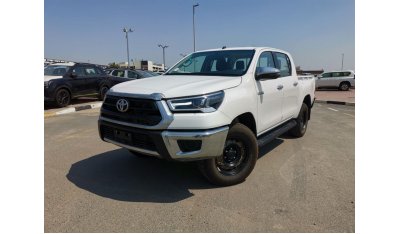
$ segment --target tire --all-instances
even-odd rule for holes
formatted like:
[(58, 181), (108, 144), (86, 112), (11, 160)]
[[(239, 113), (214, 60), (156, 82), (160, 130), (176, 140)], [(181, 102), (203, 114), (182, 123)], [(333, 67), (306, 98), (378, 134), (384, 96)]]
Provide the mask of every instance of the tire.
[(102, 85), (99, 91), (99, 100), (104, 101), (106, 94), (109, 89), (108, 87), (104, 85), (103, 87)]
[(69, 105), (71, 100), (71, 96), (70, 92), (66, 89), (62, 88), (57, 91), (55, 97), (55, 105), (58, 107), (65, 107)]
[(199, 161), (198, 166), (201, 172), (210, 183), (220, 186), (225, 186), (234, 185), (242, 182), (247, 178), (254, 168), (258, 158), (258, 147), (257, 140), (253, 132), (243, 124), (237, 123), (229, 130), (225, 144), (223, 155), (210, 159)]
[(342, 82), (341, 84), (340, 82), (339, 89), (343, 91), (348, 91), (350, 87), (350, 84), (347, 82)]
[(309, 110), (308, 106), (304, 103), (303, 102), (298, 116), (296, 120), (297, 123), (295, 127), (294, 127), (290, 130), (290, 134), (295, 137), (303, 137), (306, 132), (308, 124), (309, 114)]

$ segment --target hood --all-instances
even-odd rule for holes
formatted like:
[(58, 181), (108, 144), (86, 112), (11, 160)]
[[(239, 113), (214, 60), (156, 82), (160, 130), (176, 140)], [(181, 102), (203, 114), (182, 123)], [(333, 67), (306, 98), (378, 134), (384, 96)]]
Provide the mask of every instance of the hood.
[(218, 91), (238, 86), (241, 82), (241, 77), (213, 76), (205, 76), (165, 75), (164, 75), (124, 82), (112, 87), (109, 91), (114, 92), (122, 93), (143, 94), (147, 95), (155, 93), (161, 93), (166, 98), (182, 97), (187, 96), (199, 95)]
[(61, 76), (46, 76), (45, 74), (44, 79), (45, 82), (48, 81), (55, 79), (59, 79), (63, 77)]

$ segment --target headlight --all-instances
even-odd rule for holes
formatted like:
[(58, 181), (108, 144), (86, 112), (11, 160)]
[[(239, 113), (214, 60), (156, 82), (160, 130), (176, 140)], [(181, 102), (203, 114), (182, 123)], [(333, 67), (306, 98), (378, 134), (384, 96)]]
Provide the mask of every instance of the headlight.
[(224, 97), (224, 93), (223, 91), (219, 91), (219, 92), (199, 96), (184, 98), (172, 99), (167, 101), (169, 107), (172, 112), (200, 112), (207, 113), (216, 111), (222, 102)]

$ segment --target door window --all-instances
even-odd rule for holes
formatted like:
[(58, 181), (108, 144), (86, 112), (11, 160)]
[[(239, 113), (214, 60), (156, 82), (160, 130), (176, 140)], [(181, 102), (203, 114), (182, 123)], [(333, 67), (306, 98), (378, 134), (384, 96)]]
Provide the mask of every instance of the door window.
[(332, 73), (326, 73), (322, 74), (321, 78), (327, 78), (332, 77)]
[(113, 76), (120, 77), (124, 77), (124, 71), (118, 70), (114, 70), (112, 73)]
[(97, 75), (97, 73), (94, 67), (85, 67), (84, 72), (85, 70), (85, 75), (89, 77), (92, 77)]
[(270, 52), (263, 52), (260, 56), (257, 64), (257, 68), (262, 67), (270, 67), (275, 68), (275, 66), (272, 53)]
[(74, 73), (79, 77), (83, 77), (85, 76), (85, 72), (83, 67), (79, 66), (77, 66), (73, 68), (72, 73)]
[(287, 55), (285, 54), (276, 52), (275, 55), (276, 68), (280, 70), (281, 77), (290, 76), (291, 76), (291, 66), (290, 61)]
[(132, 71), (128, 71), (128, 78), (135, 79), (139, 78), (138, 77), (138, 73), (137, 75), (136, 73)]

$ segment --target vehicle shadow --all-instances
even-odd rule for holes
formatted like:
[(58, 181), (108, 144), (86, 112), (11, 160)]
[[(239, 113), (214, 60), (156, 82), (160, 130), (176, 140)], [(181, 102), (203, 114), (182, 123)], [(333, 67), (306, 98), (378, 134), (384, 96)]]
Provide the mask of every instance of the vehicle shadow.
[(75, 184), (78, 187), (103, 197), (121, 201), (138, 202), (171, 203), (181, 201), (194, 195), (188, 189), (209, 189), (215, 187), (207, 182), (198, 171), (195, 162), (188, 163), (172, 162), (149, 157), (140, 158), (133, 155), (125, 149), (118, 149), (96, 155), (73, 164), (66, 176), (68, 180)]
[(267, 144), (263, 146), (259, 147), (259, 154), (258, 159), (259, 159), (263, 157), (271, 151), (277, 147), (285, 141), (279, 138), (277, 138)]
[[(210, 189), (218, 187), (207, 182), (198, 170), (195, 162), (189, 162), (185, 163), (162, 160), (150, 157), (137, 157), (133, 155), (125, 149), (118, 149), (99, 154), (77, 162), (72, 165), (66, 177), (68, 180), (80, 188), (103, 197), (121, 201), (136, 202), (171, 203), (177, 202), (193, 196), (189, 189)], [(259, 159), (281, 144), (284, 140), (276, 139), (266, 145), (259, 148)]]

